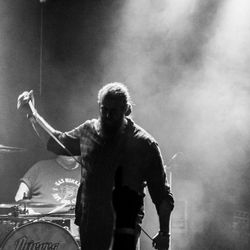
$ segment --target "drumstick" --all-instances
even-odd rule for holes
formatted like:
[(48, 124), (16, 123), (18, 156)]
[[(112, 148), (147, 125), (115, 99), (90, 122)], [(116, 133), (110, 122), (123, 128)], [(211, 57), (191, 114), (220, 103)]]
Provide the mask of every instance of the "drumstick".
[(48, 213), (49, 214), (51, 214), (57, 212), (68, 205), (70, 204), (64, 203), (62, 205), (57, 207)]

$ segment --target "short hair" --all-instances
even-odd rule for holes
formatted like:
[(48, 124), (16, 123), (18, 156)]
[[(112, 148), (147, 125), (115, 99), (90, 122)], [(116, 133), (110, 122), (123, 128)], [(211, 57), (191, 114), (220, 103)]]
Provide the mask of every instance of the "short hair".
[(108, 96), (113, 97), (119, 97), (124, 104), (124, 106), (127, 110), (129, 114), (131, 113), (132, 105), (131, 97), (130, 96), (127, 86), (126, 86), (122, 83), (117, 82), (113, 82), (105, 85), (99, 90), (98, 95), (98, 103), (100, 104), (104, 98)]

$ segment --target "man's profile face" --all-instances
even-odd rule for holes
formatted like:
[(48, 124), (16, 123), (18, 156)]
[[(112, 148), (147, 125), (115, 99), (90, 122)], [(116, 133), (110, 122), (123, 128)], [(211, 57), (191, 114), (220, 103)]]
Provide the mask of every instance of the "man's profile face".
[(116, 133), (121, 127), (122, 126), (125, 115), (125, 106), (124, 104), (119, 97), (109, 96), (105, 96), (101, 102), (100, 105), (100, 117), (102, 129), (106, 136), (107, 135), (112, 135)]

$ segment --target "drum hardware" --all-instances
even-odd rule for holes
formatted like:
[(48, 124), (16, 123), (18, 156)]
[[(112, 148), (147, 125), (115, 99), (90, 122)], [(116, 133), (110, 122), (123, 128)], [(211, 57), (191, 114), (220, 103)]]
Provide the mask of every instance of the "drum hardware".
[(0, 210), (2, 213), (0, 214), (6, 214), (10, 216), (18, 217), (21, 214), (28, 214), (29, 212), (26, 206), (19, 203), (8, 203), (6, 204), (0, 204)]
[(0, 210), (2, 215), (4, 215), (15, 216), (15, 217), (19, 215), (20, 211), (20, 205), (17, 203), (9, 203), (7, 204), (0, 204)]

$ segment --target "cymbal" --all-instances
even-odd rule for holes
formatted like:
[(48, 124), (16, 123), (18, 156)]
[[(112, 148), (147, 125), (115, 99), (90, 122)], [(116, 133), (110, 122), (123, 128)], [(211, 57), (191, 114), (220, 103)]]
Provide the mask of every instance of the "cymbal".
[(0, 144), (0, 152), (17, 152), (24, 151), (27, 150), (23, 148), (13, 147), (7, 146)]
[(3, 204), (0, 204), (0, 208), (11, 208), (16, 206), (20, 206), (19, 205), (18, 203), (7, 203)]
[[(48, 203), (38, 202), (27, 199), (23, 199), (23, 200), (18, 201), (19, 205), (25, 204), (27, 207), (32, 208), (54, 208), (59, 206), (62, 204), (57, 204), (51, 203), (53, 204)], [(67, 204), (66, 207), (68, 206)]]

